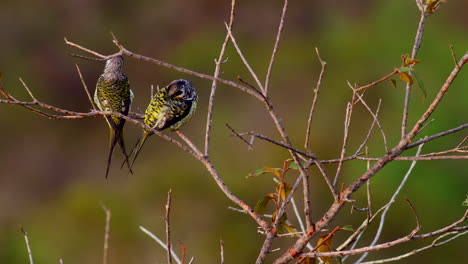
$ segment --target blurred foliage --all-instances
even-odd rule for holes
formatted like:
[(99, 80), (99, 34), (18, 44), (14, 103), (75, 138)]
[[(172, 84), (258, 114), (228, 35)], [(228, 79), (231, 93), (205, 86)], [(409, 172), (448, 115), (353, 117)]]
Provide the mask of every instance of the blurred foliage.
[[(112, 210), (110, 245), (110, 263), (165, 263), (165, 252), (137, 228), (140, 224), (164, 238), (164, 207), (167, 190), (173, 189), (172, 218), (172, 238), (176, 251), (181, 252), (176, 241), (183, 241), (189, 256), (196, 255), (196, 263), (217, 263), (219, 256), (219, 239), (224, 240), (226, 263), (252, 263), (264, 238), (256, 232), (256, 224), (246, 216), (227, 209), (231, 205), (199, 162), (172, 145), (155, 137), (142, 152), (133, 176), (119, 170), (117, 154), (108, 181), (104, 177), (108, 131), (102, 118), (69, 121), (45, 119), (16, 106), (0, 105), (1, 134), (0, 159), (0, 263), (27, 263), (27, 254), (19, 223), (28, 231), (36, 263), (57, 263), (60, 257), (68, 264), (101, 262), (105, 220), (100, 201)], [(3, 74), (4, 87), (18, 98), (29, 98), (17, 79), (22, 77), (40, 100), (65, 108), (86, 111), (90, 107), (75, 69), (75, 62), (80, 66), (88, 86), (92, 89), (104, 65), (69, 57), (65, 54), (77, 51), (64, 45), (63, 37), (105, 54), (115, 52), (109, 32), (113, 31), (124, 45), (132, 51), (204, 73), (212, 73), (225, 34), (224, 21), (228, 21), (230, 1), (199, 0), (195, 1), (117, 1), (65, 0), (43, 1), (0, 1), (0, 24), (3, 30), (0, 45), (0, 70)], [(401, 64), (401, 55), (410, 53), (419, 17), (414, 1), (335, 1), (291, 1), (284, 31), (272, 77), (271, 97), (286, 126), (295, 145), (302, 146), (312, 94), (320, 68), (313, 47), (319, 47), (322, 57), (328, 64), (312, 129), (311, 149), (322, 159), (339, 157), (346, 103), (352, 93), (345, 82), (366, 84), (383, 77)], [(237, 90), (221, 85), (217, 92), (212, 139), (212, 159), (228, 186), (252, 207), (262, 196), (275, 188), (270, 174), (246, 179), (245, 175), (263, 166), (280, 167), (288, 155), (287, 151), (257, 140), (253, 152), (231, 135), (225, 123), (241, 131), (257, 131), (275, 138), (279, 137), (262, 105)], [(409, 121), (413, 123), (427, 106), (453, 67), (449, 44), (453, 44), (458, 55), (466, 52), (468, 19), (465, 13), (468, 3), (464, 1), (449, 1), (428, 19), (417, 66), (418, 77), (424, 82), (427, 98), (417, 89), (413, 89)], [(419, 162), (403, 192), (414, 204), (423, 222), (423, 232), (447, 224), (460, 216), (468, 182), (466, 161)], [(273, 45), (282, 4), (278, 1), (238, 1), (234, 34), (249, 61), (263, 80)], [(149, 100), (150, 84), (162, 86), (177, 78), (191, 78), (199, 93), (200, 106), (192, 120), (183, 129), (199, 146), (203, 143), (206, 109), (211, 83), (129, 58), (124, 67), (136, 95), (134, 110), (143, 112)], [(435, 120), (420, 136), (433, 134), (466, 123), (466, 105), (468, 76), (464, 69), (433, 116)], [(380, 97), (383, 101), (380, 118), (391, 145), (398, 141), (404, 83), (398, 80), (396, 88), (385, 82), (367, 92), (368, 102), (374, 110)], [(393, 162), (371, 181), (375, 208), (384, 205), (410, 165), (405, 162)], [(458, 262), (466, 256), (466, 237), (412, 257), (411, 262), (442, 263)], [(390, 213), (382, 242), (414, 228), (407, 205), (400, 199)], [(314, 221), (326, 210), (331, 200), (328, 190), (316, 170), (311, 168), (311, 189)], [(349, 149), (359, 145), (372, 120), (364, 109), (357, 108), (352, 120)], [(234, 80), (239, 76), (252, 81), (233, 48), (229, 47), (227, 52), (228, 62), (222, 66), (222, 77)], [(461, 133), (442, 138), (424, 147), (424, 153), (454, 146), (464, 137)], [(365, 170), (365, 161), (344, 164), (344, 182), (349, 183)], [(364, 215), (343, 210), (333, 224), (358, 226)], [(372, 156), (383, 155), (381, 135), (375, 132), (368, 147)], [(408, 251), (407, 247), (372, 253), (372, 258), (381, 258)], [(140, 132), (139, 128), (126, 126), (127, 144), (133, 144)], [(365, 190), (361, 190), (353, 196), (358, 206), (366, 207)], [(333, 244), (338, 244), (345, 234), (337, 233)], [(412, 244), (416, 246), (425, 244), (419, 241)]]

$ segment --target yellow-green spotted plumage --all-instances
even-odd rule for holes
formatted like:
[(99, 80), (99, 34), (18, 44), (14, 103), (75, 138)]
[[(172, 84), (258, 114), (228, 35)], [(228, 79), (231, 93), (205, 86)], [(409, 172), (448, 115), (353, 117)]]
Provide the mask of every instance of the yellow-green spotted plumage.
[[(173, 131), (177, 130), (191, 118), (197, 106), (197, 94), (191, 83), (188, 80), (180, 79), (171, 82), (169, 85), (157, 91), (152, 98), (146, 110), (145, 115), (144, 123), (148, 126), (158, 131), (168, 128)], [(154, 133), (148, 130), (144, 130), (143, 134), (137, 142), (133, 151), (134, 155), (132, 163), (132, 167), (143, 145), (148, 137)]]
[[(124, 115), (128, 115), (133, 99), (133, 92), (131, 91), (127, 77), (123, 73), (123, 56), (117, 56), (107, 60), (106, 63), (103, 74), (102, 73), (98, 80), (94, 96), (94, 100), (97, 107), (102, 111), (111, 111), (118, 112)], [(116, 144), (120, 146), (126, 162), (131, 173), (132, 172), (125, 146), (123, 136), (123, 128), (126, 120), (116, 115), (106, 116), (106, 118), (110, 131), (110, 142), (106, 172), (106, 178), (108, 177), (113, 151)]]

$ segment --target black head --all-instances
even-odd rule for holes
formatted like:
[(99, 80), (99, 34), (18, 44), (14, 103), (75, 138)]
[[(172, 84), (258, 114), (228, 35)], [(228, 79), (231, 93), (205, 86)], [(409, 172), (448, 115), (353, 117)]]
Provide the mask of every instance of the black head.
[(181, 99), (187, 101), (194, 101), (197, 99), (197, 95), (191, 83), (188, 81), (184, 79), (178, 79), (180, 80), (175, 80), (173, 81), (167, 86), (169, 98), (170, 97), (174, 99)]

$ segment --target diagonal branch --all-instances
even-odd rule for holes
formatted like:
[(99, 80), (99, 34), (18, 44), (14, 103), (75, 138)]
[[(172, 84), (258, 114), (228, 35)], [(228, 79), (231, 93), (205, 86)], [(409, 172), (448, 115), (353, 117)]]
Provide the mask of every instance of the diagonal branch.
[(271, 74), (274, 62), (275, 62), (276, 54), (278, 49), (279, 43), (283, 29), (284, 21), (288, 5), (288, 0), (285, 0), (284, 3), (281, 16), (275, 43), (271, 57), (266, 76), (265, 81), (263, 94), (264, 92), (265, 96), (268, 92)]

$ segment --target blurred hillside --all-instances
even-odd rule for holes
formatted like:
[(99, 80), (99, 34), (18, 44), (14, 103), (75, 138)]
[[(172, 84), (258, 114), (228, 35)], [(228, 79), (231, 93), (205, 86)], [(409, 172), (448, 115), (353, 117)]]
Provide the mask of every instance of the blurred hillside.
[[(102, 118), (75, 120), (49, 120), (16, 106), (0, 104), (0, 263), (27, 263), (28, 258), (19, 223), (28, 231), (36, 263), (57, 263), (60, 257), (67, 263), (101, 263), (105, 216), (100, 206), (101, 201), (112, 211), (110, 263), (165, 263), (166, 256), (163, 250), (137, 228), (142, 225), (164, 238), (164, 207), (167, 191), (173, 189), (172, 220), (172, 239), (178, 251), (177, 241), (183, 241), (189, 256), (196, 256), (196, 263), (218, 263), (220, 238), (224, 239), (226, 263), (253, 263), (264, 236), (250, 237), (257, 227), (248, 217), (227, 209), (231, 205), (199, 162), (174, 146), (154, 136), (149, 139), (134, 168), (134, 176), (119, 168), (122, 157), (116, 150), (109, 180), (104, 178), (109, 130)], [(128, 1), (54, 0), (49, 1), (3, 0), (0, 4), (0, 70), (5, 88), (18, 98), (29, 98), (17, 78), (22, 77), (39, 100), (75, 111), (86, 111), (91, 108), (73, 64), (80, 66), (88, 86), (92, 90), (103, 67), (102, 63), (82, 60), (66, 55), (78, 51), (65, 45), (63, 37), (104, 54), (117, 52), (109, 32), (113, 32), (124, 46), (131, 51), (203, 73), (212, 74), (225, 34), (224, 22), (229, 20), (230, 1), (198, 0), (151, 1), (147, 0)], [(346, 103), (352, 95), (345, 82), (364, 84), (379, 79), (401, 63), (400, 55), (411, 52), (420, 12), (413, 1), (335, 1), (290, 1), (282, 40), (270, 87), (271, 97), (295, 145), (302, 146), (312, 95), (320, 69), (313, 47), (318, 47), (322, 57), (328, 64), (312, 129), (312, 149), (322, 159), (339, 157)], [(255, 131), (280, 139), (264, 107), (252, 98), (233, 88), (220, 85), (215, 106), (212, 143), (213, 160), (223, 178), (236, 194), (252, 206), (261, 196), (275, 188), (269, 176), (245, 179), (248, 173), (263, 166), (280, 167), (288, 155), (286, 151), (257, 140), (252, 152), (236, 138), (231, 137), (225, 123), (241, 131)], [(424, 82), (429, 98), (424, 101), (420, 89), (413, 89), (410, 122), (414, 122), (430, 102), (454, 66), (448, 44), (453, 44), (459, 56), (468, 50), (468, 1), (450, 1), (428, 20), (419, 56), (418, 75)], [(439, 227), (458, 218), (463, 210), (461, 203), (467, 194), (468, 172), (466, 161), (433, 161), (418, 163), (403, 193), (413, 202), (423, 222), (423, 231)], [(253, 68), (264, 78), (273, 46), (283, 1), (238, 1), (234, 34)], [(132, 111), (143, 112), (149, 100), (151, 85), (164, 86), (174, 79), (186, 78), (192, 81), (199, 94), (199, 107), (194, 117), (182, 130), (202, 147), (210, 82), (126, 57), (125, 70), (136, 96)], [(422, 135), (430, 135), (467, 122), (468, 70), (464, 68), (433, 117), (435, 121), (423, 131)], [(400, 83), (396, 89), (385, 83), (368, 91), (369, 104), (375, 109), (381, 97), (383, 101), (380, 117), (391, 145), (398, 141), (404, 84)], [(410, 258), (409, 263), (449, 263), (466, 259), (466, 237)], [(389, 165), (372, 182), (377, 207), (383, 205), (408, 168), (410, 163), (400, 162)], [(400, 199), (390, 216), (383, 240), (390, 239), (413, 228), (412, 218), (402, 227), (401, 218), (411, 216), (405, 203)], [(314, 221), (327, 208), (331, 199), (321, 178), (315, 175), (311, 187), (314, 212)], [(372, 120), (367, 112), (360, 108), (355, 114), (351, 128), (350, 150), (359, 145)], [(222, 78), (234, 80), (239, 76), (250, 81), (250, 76), (233, 49), (229, 47), (226, 56), (230, 59), (222, 67)], [(436, 151), (445, 146), (453, 146), (468, 134), (464, 131), (427, 145), (422, 152)], [(365, 169), (365, 162), (344, 165), (344, 180), (347, 184)], [(358, 224), (363, 216), (344, 210), (335, 224)], [(127, 124), (125, 132), (127, 147), (131, 147), (141, 132), (139, 128)], [(377, 157), (383, 153), (381, 137), (376, 133), (371, 140), (371, 155)], [(383, 253), (373, 253), (370, 259), (388, 256), (393, 252), (407, 252), (404, 247)], [(358, 206), (367, 206), (363, 190), (355, 196)]]

